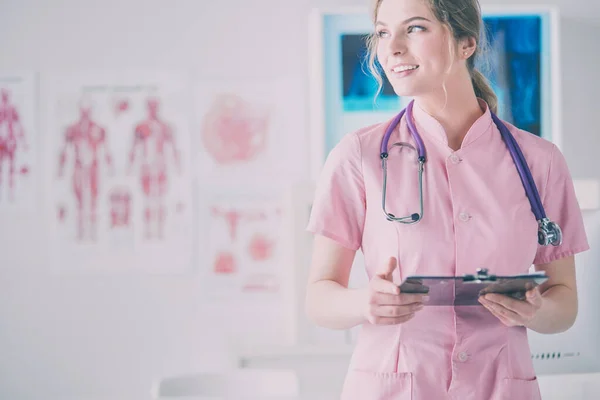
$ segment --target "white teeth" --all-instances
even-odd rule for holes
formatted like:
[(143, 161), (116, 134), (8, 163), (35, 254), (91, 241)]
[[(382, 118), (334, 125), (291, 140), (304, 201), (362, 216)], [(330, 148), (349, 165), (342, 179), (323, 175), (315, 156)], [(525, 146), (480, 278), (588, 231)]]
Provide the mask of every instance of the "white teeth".
[(402, 71), (412, 70), (418, 68), (418, 66), (417, 65), (413, 65), (411, 66), (404, 66), (396, 67), (391, 70), (394, 72), (404, 72)]

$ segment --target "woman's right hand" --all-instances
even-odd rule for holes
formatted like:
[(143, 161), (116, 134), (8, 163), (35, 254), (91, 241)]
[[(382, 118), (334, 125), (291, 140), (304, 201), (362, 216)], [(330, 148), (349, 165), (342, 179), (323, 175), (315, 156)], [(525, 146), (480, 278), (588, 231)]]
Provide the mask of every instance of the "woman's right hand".
[(413, 318), (416, 312), (422, 309), (425, 295), (421, 294), (412, 294), (400, 293), (399, 287), (393, 283), (392, 274), (397, 265), (397, 260), (391, 256), (388, 262), (370, 281), (368, 285), (365, 289), (366, 307), (365, 305), (364, 316), (369, 323), (379, 325), (387, 325), (400, 324), (408, 321)]

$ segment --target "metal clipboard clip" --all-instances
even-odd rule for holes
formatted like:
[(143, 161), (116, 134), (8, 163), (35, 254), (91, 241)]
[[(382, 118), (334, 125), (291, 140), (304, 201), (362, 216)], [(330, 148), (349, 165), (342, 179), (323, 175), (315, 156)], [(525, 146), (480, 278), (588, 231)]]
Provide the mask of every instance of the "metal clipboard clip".
[(467, 274), (463, 276), (463, 283), (478, 283), (495, 282), (497, 279), (496, 275), (491, 275), (488, 273), (488, 269), (484, 268), (478, 268), (475, 275)]

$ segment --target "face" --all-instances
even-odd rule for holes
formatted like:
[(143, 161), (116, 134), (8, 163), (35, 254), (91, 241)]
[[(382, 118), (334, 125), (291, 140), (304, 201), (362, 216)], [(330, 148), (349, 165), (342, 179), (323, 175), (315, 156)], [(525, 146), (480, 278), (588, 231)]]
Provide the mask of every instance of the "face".
[(151, 116), (157, 116), (158, 112), (158, 105), (159, 107), (158, 100), (153, 98), (152, 98), (150, 99), (149, 99), (147, 103), (149, 112)]
[(91, 109), (88, 107), (82, 106), (80, 109), (80, 113), (81, 119), (90, 119)]
[[(400, 96), (418, 96), (442, 89), (444, 81), (450, 79), (455, 69), (455, 64), (451, 66), (452, 58), (450, 54), (449, 41), (454, 42), (448, 29), (436, 19), (425, 0), (383, 0), (378, 11), (375, 32), (377, 36), (377, 58), (396, 93)], [(454, 60), (458, 58), (456, 48), (453, 44)]]

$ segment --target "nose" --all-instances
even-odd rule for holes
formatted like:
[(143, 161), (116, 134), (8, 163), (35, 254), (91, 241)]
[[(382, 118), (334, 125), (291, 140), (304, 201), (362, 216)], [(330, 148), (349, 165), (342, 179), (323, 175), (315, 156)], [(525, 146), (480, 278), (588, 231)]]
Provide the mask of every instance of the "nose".
[(388, 50), (390, 54), (391, 55), (395, 56), (399, 56), (405, 54), (406, 54), (407, 48), (405, 39), (400, 35), (397, 35), (389, 41), (389, 46)]

